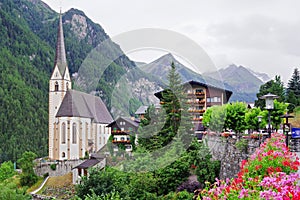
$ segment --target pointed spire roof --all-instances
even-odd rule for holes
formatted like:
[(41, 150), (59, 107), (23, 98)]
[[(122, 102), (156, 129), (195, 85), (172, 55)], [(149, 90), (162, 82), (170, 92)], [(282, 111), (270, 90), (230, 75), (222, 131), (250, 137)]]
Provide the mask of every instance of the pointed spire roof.
[(57, 65), (62, 76), (64, 76), (65, 71), (67, 67), (66, 55), (65, 50), (64, 37), (63, 32), (62, 17), (61, 10), (60, 12), (59, 19), (59, 23), (57, 35), (56, 53), (55, 58), (55, 65)]

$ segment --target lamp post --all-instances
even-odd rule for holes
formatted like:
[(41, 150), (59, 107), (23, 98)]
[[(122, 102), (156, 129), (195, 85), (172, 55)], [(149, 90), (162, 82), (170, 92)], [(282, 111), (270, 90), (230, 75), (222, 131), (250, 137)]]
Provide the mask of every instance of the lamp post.
[(262, 116), (257, 116), (258, 120), (258, 124), (259, 138), (259, 147), (261, 143), (260, 127), (260, 124), (262, 120)]
[[(288, 120), (290, 118), (294, 118), (294, 116), (293, 115), (289, 115), (288, 112), (286, 114), (281, 116), (281, 118), (285, 118), (285, 123), (283, 123), (283, 132), (286, 132), (286, 143), (286, 147), (288, 147), (288, 134), (290, 130), (290, 126)], [(289, 126), (288, 127), (288, 128), (287, 132), (285, 129), (285, 125)]]
[(271, 135), (271, 110), (274, 109), (274, 99), (278, 98), (278, 96), (270, 93), (267, 94), (259, 98), (264, 99), (265, 99), (266, 104), (266, 108), (268, 111), (268, 136), (270, 139)]

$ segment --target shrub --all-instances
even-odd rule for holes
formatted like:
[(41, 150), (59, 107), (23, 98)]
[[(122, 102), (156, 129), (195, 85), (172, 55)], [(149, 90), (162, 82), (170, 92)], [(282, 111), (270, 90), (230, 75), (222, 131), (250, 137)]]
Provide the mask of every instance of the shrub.
[(54, 172), (56, 169), (56, 164), (54, 163), (50, 165), (50, 167)]
[(43, 174), (43, 178), (46, 179), (49, 175), (48, 171), (47, 173)]

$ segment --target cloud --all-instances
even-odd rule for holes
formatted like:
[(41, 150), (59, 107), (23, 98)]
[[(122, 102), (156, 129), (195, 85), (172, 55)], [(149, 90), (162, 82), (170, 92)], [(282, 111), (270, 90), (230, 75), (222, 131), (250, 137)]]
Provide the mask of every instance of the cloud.
[(215, 38), (215, 45), (224, 47), (229, 48), (239, 49), (240, 51), (247, 50), (268, 51), (297, 56), (300, 56), (300, 37), (299, 39), (300, 30), (299, 21), (294, 22), (284, 21), (265, 16), (259, 15), (252, 15), (241, 19), (228, 21), (220, 23), (212, 24), (208, 26), (206, 31), (209, 36)]

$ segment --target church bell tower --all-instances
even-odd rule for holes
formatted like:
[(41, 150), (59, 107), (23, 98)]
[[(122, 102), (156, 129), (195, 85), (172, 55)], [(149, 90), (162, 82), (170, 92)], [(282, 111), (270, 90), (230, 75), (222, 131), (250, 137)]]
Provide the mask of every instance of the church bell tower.
[(54, 67), (49, 83), (49, 159), (54, 159), (54, 152), (55, 148), (59, 148), (55, 144), (54, 139), (55, 129), (54, 131), (56, 120), (56, 115), (59, 108), (68, 89), (71, 89), (71, 80), (67, 63), (66, 56), (65, 48), (63, 31), (62, 16), (61, 11), (59, 17), (59, 22), (57, 36), (56, 53), (55, 58)]

